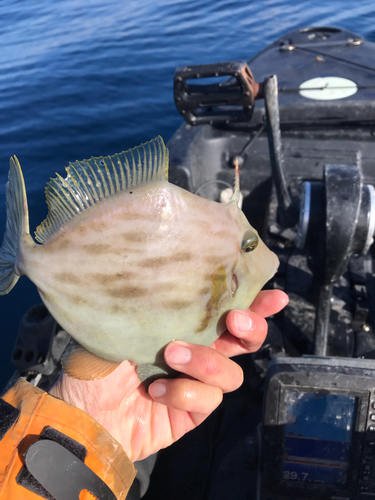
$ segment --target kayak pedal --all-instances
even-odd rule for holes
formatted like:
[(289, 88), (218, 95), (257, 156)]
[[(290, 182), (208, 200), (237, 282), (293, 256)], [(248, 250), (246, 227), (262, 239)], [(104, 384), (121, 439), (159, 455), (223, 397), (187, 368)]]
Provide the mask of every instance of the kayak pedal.
[[(256, 83), (249, 67), (245, 61), (228, 62), (212, 64), (188, 66), (177, 68), (174, 79), (174, 98), (176, 107), (187, 123), (191, 125), (214, 124), (227, 124), (237, 122), (247, 122), (251, 120), (254, 107), (254, 101), (260, 94), (260, 86)], [(198, 80), (206, 78), (211, 80), (215, 79), (221, 83), (195, 84), (189, 83), (190, 80)], [(224, 82), (222, 77), (229, 77)]]

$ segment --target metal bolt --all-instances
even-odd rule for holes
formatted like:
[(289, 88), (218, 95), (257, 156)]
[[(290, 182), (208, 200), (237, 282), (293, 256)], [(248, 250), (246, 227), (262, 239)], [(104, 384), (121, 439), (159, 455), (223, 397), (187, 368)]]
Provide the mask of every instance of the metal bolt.
[(238, 167), (241, 168), (244, 163), (244, 158), (241, 156), (236, 156), (232, 158), (230, 163), (233, 168), (237, 165), (235, 164), (238, 163)]
[(349, 38), (348, 41), (348, 43), (356, 46), (360, 45), (364, 42), (360, 39), (356, 38), (357, 39)]
[(295, 46), (293, 45), (283, 45), (280, 47), (280, 51), (293, 51), (295, 48)]

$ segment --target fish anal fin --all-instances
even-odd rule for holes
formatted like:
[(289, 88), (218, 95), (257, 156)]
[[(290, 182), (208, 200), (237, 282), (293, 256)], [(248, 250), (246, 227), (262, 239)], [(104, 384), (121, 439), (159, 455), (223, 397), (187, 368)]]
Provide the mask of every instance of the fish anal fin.
[(92, 380), (104, 378), (117, 368), (120, 363), (106, 360), (90, 353), (82, 346), (72, 339), (65, 351), (61, 359), (61, 363), (64, 370), (70, 377), (81, 380)]

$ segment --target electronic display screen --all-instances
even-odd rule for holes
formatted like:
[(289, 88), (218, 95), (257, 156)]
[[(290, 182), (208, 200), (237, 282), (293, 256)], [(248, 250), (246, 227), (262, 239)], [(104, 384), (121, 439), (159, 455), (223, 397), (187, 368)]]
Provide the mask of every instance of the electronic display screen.
[(301, 481), (328, 484), (346, 484), (349, 462), (350, 448), (354, 425), (357, 402), (357, 398), (353, 396), (315, 392), (304, 392), (296, 388), (285, 389), (285, 401), (286, 405), (284, 447), (283, 468), (283, 479), (287, 481)]

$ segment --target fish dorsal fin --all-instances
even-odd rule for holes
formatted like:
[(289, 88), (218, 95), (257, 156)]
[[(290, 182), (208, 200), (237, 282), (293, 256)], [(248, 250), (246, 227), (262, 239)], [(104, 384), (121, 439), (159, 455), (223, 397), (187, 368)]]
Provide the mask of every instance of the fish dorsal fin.
[(55, 178), (51, 179), (46, 188), (46, 199), (48, 207), (48, 216), (38, 227), (35, 233), (37, 241), (42, 243), (61, 226), (66, 222), (81, 212), (103, 200), (119, 192), (128, 190), (149, 182), (168, 180), (168, 150), (165, 146), (162, 137), (158, 137), (137, 147), (115, 155), (104, 157), (93, 157), (87, 160), (71, 162), (66, 169), (68, 176), (64, 179), (59, 175)]

